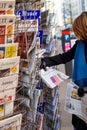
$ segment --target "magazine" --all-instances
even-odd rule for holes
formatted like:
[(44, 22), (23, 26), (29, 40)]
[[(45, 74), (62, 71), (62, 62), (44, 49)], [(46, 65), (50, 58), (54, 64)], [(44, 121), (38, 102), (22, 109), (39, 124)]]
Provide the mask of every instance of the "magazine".
[(36, 62), (37, 59), (36, 58), (35, 51), (36, 53), (36, 48), (33, 49), (31, 46), (32, 50), (30, 50), (31, 52), (30, 51), (28, 55), (29, 63), (29, 69), (28, 69), (30, 74), (35, 70)]
[(36, 33), (35, 33), (32, 43), (27, 53), (29, 57), (30, 51), (32, 54), (32, 52), (36, 47)]
[(8, 58), (0, 59), (0, 77), (5, 77), (11, 75), (20, 73), (19, 72), (19, 66), (20, 56), (19, 56), (12, 58)]
[(0, 105), (5, 103), (10, 102), (15, 100), (16, 93), (16, 89), (14, 88), (0, 92)]
[(14, 103), (16, 92), (16, 88), (12, 88), (12, 89), (5, 90), (1, 92), (0, 93), (0, 118), (5, 116), (9, 114), (12, 114), (14, 109)]
[(0, 15), (4, 15), (8, 14), (9, 15), (14, 14), (15, 4), (15, 0), (3, 0), (1, 1), (0, 2)]
[(49, 67), (46, 71), (42, 69), (40, 70), (39, 74), (42, 79), (46, 85), (50, 88), (53, 88), (59, 85), (60, 85), (61, 82), (69, 78), (70, 77), (61, 72), (55, 69), (50, 68)]
[[(24, 20), (24, 19), (21, 20), (21, 19), (19, 18), (20, 21), (19, 23), (17, 21), (18, 27), (17, 30), (18, 30), (18, 32), (20, 33), (20, 32), (37, 32), (38, 31), (38, 20), (37, 19), (28, 19), (28, 20)], [(20, 17), (20, 16), (19, 16)]]
[(18, 74), (14, 74), (16, 75), (13, 75), (5, 77), (0, 78), (0, 92), (14, 88), (16, 88), (18, 84)]
[(14, 102), (13, 101), (3, 104), (0, 105), (0, 119), (4, 117), (5, 116), (7, 116), (13, 114), (14, 106)]
[(44, 56), (43, 55), (46, 51), (46, 49), (37, 49), (36, 52), (36, 58), (40, 58)]
[(0, 44), (2, 44), (13, 43), (14, 41), (14, 34), (13, 36), (14, 32), (14, 27), (15, 19), (15, 15), (0, 15)]
[(7, 58), (12, 58), (17, 56), (18, 44), (19, 43), (14, 43), (16, 44), (0, 44), (0, 59)]
[(0, 130), (21, 130), (21, 126), (22, 114), (19, 114), (14, 116), (1, 120), (0, 123)]
[(82, 98), (78, 96), (78, 93), (77, 93), (79, 86), (78, 87), (75, 83), (71, 82), (67, 84), (66, 101), (65, 99), (65, 110), (70, 113), (74, 114), (78, 116), (87, 123), (87, 95), (84, 95)]

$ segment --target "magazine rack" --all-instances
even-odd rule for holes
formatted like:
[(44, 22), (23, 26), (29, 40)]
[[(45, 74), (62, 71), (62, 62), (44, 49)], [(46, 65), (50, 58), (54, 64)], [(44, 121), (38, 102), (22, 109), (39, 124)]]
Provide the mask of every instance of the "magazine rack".
[(15, 7), (15, 0), (2, 0), (4, 1), (0, 1), (0, 31), (1, 29), (0, 38), (0, 128), (1, 130), (8, 129), (12, 129), (21, 130), (21, 128), (22, 114), (19, 112), (14, 113), (14, 103), (16, 99), (16, 89), (18, 85), (19, 66), (20, 58), (18, 55), (17, 57), (18, 43), (14, 43), (14, 35), (15, 17), (14, 13)]
[[(4, 43), (0, 45), (0, 87), (0, 128), (1, 130), (5, 129), (28, 130), (40, 130), (51, 129), (57, 130), (62, 129), (59, 127), (60, 121), (60, 108), (58, 91), (57, 87), (51, 90), (43, 82), (38, 73), (39, 69), (40, 61), (41, 56), (45, 53), (45, 49), (40, 50), (39, 46), (37, 42), (36, 37), (38, 30), (38, 20), (36, 19), (30, 19), (26, 20), (25, 13), (27, 12), (25, 11), (30, 9), (32, 13), (32, 8), (36, 9), (36, 5), (40, 4), (39, 8), (41, 8), (43, 2), (34, 0), (21, 0), (23, 1), (17, 0), (17, 4), (15, 8), (15, 1), (16, 0), (5, 0), (0, 2), (3, 8), (4, 6), (4, 11), (0, 8), (0, 18), (4, 19), (4, 23), (1, 22), (0, 25), (1, 29), (4, 30), (4, 35), (0, 35), (0, 39), (1, 39), (0, 43)], [(21, 17), (21, 12), (21, 8), (23, 12), (23, 17)], [(16, 9), (15, 14), (18, 16), (16, 17), (15, 18), (14, 11)], [(17, 12), (16, 11), (19, 10), (19, 13)], [(6, 4), (2, 4), (5, 3), (6, 1)], [(7, 4), (9, 3), (10, 5)], [(6, 26), (3, 25), (5, 24)], [(7, 30), (4, 29), (6, 28)]]
[[(45, 49), (40, 50), (40, 48), (38, 48), (36, 37), (38, 30), (38, 24), (37, 19), (30, 19), (26, 20), (26, 17), (21, 17), (19, 12), (19, 16), (18, 13), (18, 12), (16, 12), (17, 16), (15, 24), (15, 42), (19, 42), (18, 54), (20, 57), (20, 62), (19, 75), (18, 86), (16, 90), (16, 95), (15, 104), (14, 113), (22, 113), (22, 123), (21, 130), (43, 130), (48, 129), (48, 128), (52, 130), (54, 127), (54, 130), (58, 130), (62, 128), (60, 126), (59, 128), (60, 120), (60, 108), (58, 92), (57, 88), (55, 88), (52, 90), (45, 86), (47, 85), (42, 82), (42, 78), (40, 78), (38, 73), (39, 71), (40, 62), (42, 54), (46, 53), (45, 52)], [(33, 6), (36, 8), (34, 2), (36, 2), (31, 0), (27, 1), (25, 0), (21, 3), (19, 2), (16, 7), (17, 10), (20, 10), (20, 7), (23, 11), (28, 10), (32, 10)], [(39, 5), (41, 5), (41, 0), (39, 1)], [(48, 108), (52, 107), (51, 108), (51, 109)], [(47, 99), (46, 97), (47, 95)], [(52, 106), (51, 104), (52, 102)], [(49, 112), (50, 110), (50, 114)]]
[[(21, 18), (20, 16), (17, 16), (17, 20), (18, 19), (15, 24), (16, 24), (15, 29), (15, 42), (19, 42), (18, 55), (19, 55), (21, 59), (20, 60), (20, 65), (19, 80), (19, 84), (16, 92), (16, 97), (17, 97), (15, 101), (15, 112), (21, 112), (22, 114), (22, 129), (25, 130), (36, 130), (38, 127), (38, 130), (40, 126), (38, 126), (39, 116), (37, 121), (37, 108), (38, 102), (41, 96), (40, 91), (39, 89), (36, 89), (36, 86), (39, 80), (38, 75), (37, 76), (39, 66), (40, 58), (38, 58), (37, 49), (37, 44), (36, 37), (38, 29), (38, 20), (33, 18), (34, 19), (29, 19), (27, 20), (26, 18), (22, 19)], [(31, 10), (31, 13), (32, 13), (32, 11), (31, 9), (33, 4), (34, 4), (34, 1), (27, 1), (27, 4), (25, 5), (26, 2), (25, 1), (23, 2), (18, 4), (16, 7), (19, 11), (20, 6), (23, 11), (26, 10)], [(40, 114), (41, 118), (43, 117)], [(29, 6), (27, 6), (28, 4)], [(34, 11), (33, 13), (35, 13)]]

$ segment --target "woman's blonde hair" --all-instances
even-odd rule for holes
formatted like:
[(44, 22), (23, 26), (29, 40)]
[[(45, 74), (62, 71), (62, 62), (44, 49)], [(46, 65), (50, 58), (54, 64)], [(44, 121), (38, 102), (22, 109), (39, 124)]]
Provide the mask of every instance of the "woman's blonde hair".
[(72, 28), (77, 38), (81, 40), (87, 40), (87, 11), (86, 11), (84, 12), (83, 12), (75, 19), (73, 23)]

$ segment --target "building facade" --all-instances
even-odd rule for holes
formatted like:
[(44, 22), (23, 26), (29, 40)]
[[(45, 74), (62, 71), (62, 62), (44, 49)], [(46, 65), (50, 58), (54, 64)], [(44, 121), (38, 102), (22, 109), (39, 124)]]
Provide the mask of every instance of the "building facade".
[(87, 10), (87, 0), (65, 0), (67, 1), (63, 1), (63, 15), (64, 23), (65, 27), (71, 27), (73, 20), (82, 12)]

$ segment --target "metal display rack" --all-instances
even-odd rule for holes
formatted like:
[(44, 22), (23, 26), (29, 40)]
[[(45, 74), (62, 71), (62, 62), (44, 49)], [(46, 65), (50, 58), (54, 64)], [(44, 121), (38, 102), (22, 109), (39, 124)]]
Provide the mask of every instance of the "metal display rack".
[(18, 43), (14, 43), (14, 36), (15, 20), (15, 16), (14, 12), (15, 8), (15, 0), (0, 0), (0, 31), (1, 29), (0, 38), (0, 128), (1, 130), (10, 129), (20, 130), (21, 128), (21, 126), (22, 114), (17, 112), (17, 110), (15, 114), (15, 108), (14, 103), (16, 99), (16, 89), (18, 85), (19, 66), (20, 57), (18, 56), (17, 55)]
[[(39, 94), (42, 92), (38, 89), (36, 89), (36, 86), (39, 80), (38, 76), (38, 72), (39, 66), (40, 58), (38, 58), (38, 53), (37, 55), (38, 48), (36, 39), (36, 35), (38, 31), (37, 19), (32, 18), (34, 19), (33, 20), (31, 19), (26, 20), (26, 18), (25, 18), (22, 20), (21, 20), (19, 15), (17, 16), (18, 20), (16, 21), (15, 36), (16, 36), (15, 39), (16, 42), (19, 42), (19, 46), (18, 55), (20, 55), (21, 58), (20, 63), (19, 81), (19, 86), (17, 92), (17, 99), (15, 102), (16, 106), (16, 112), (18, 108), (18, 110), (22, 110), (22, 120), (23, 118), (22, 129), (25, 130), (35, 130), (38, 128), (38, 124), (36, 120), (37, 112), (37, 108), (38, 102), (40, 98), (43, 95)], [(21, 9), (22, 11), (31, 10), (32, 10), (32, 6), (35, 6), (35, 1), (22, 1), (22, 3), (18, 2), (20, 3), (16, 4), (16, 9), (19, 10)], [(41, 3), (41, 1), (38, 2)], [(35, 11), (33, 12), (34, 14), (35, 12)], [(30, 12), (32, 13), (32, 11)]]
[[(38, 26), (38, 19), (34, 17), (36, 17), (35, 13), (39, 13), (35, 10), (40, 10), (43, 5), (44, 5), (44, 1), (40, 0), (16, 0), (15, 10), (16, 18), (14, 23), (12, 23), (14, 26), (14, 30), (12, 34), (9, 35), (14, 35), (14, 43), (12, 44), (16, 45), (16, 43), (19, 43), (16, 50), (18, 53), (14, 57), (15, 61), (15, 65), (10, 67), (13, 72), (15, 72), (18, 68), (17, 75), (12, 75), (12, 74), (8, 78), (12, 91), (8, 90), (10, 94), (13, 92), (12, 99), (13, 97), (12, 104), (8, 108), (13, 109), (11, 110), (13, 111), (6, 115), (3, 115), (0, 121), (0, 126), (1, 130), (5, 129), (26, 130), (49, 130), (47, 129), (53, 130), (57, 130), (61, 129), (60, 124), (59, 96), (58, 95), (58, 88), (52, 89), (54, 90), (49, 89), (39, 76), (38, 73), (39, 73), (39, 69), (41, 58), (41, 56), (45, 53), (45, 49), (40, 49), (40, 44), (38, 44), (37, 35), (39, 27)], [(12, 122), (13, 124), (8, 127), (4, 128), (5, 124), (4, 123), (1, 129), (2, 121), (7, 120), (8, 120), (10, 125)], [(31, 18), (33, 16), (33, 19), (29, 18), (27, 20), (26, 16), (26, 13), (30, 13), (28, 14)], [(10, 77), (11, 78), (15, 81), (11, 82), (14, 83), (11, 85)], [(16, 84), (15, 89), (14, 88), (13, 84)], [(12, 63), (12, 59), (9, 59), (11, 63)], [(18, 124), (13, 123), (15, 122), (19, 122)], [(41, 18), (41, 13), (40, 15), (38, 18)], [(19, 58), (20, 60), (20, 66), (19, 63)], [(18, 54), (18, 60), (17, 58), (16, 60), (17, 56)], [(56, 101), (56, 107), (55, 105), (54, 101), (55, 103)], [(1, 108), (2, 110), (2, 106), (0, 106)], [(31, 12), (26, 12), (29, 11)], [(4, 89), (3, 92), (5, 91)], [(5, 103), (4, 106), (6, 105)], [(50, 107), (51, 109), (48, 108)]]

